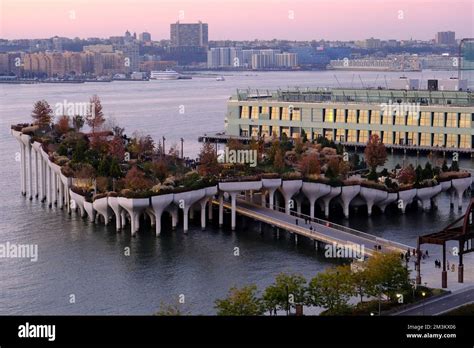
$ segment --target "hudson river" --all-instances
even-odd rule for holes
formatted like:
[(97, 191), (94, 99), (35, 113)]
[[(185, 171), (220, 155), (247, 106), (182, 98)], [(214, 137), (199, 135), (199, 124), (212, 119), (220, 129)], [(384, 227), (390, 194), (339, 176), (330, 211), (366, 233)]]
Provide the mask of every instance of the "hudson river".
[[(251, 227), (234, 232), (211, 227), (202, 232), (197, 220), (191, 223), (189, 234), (184, 235), (179, 225), (177, 232), (171, 232), (167, 224), (160, 238), (155, 238), (153, 230), (140, 230), (136, 238), (131, 239), (128, 230), (117, 234), (112, 226), (95, 225), (57, 208), (50, 209), (37, 200), (29, 201), (20, 195), (20, 162), (14, 161), (20, 145), (9, 135), (10, 124), (31, 121), (30, 115), (34, 101), (45, 99), (52, 105), (65, 102), (86, 102), (94, 93), (101, 97), (106, 116), (111, 117), (130, 134), (136, 131), (152, 135), (157, 142), (165, 135), (167, 148), (184, 137), (185, 156), (195, 157), (199, 150), (198, 136), (204, 133), (223, 130), (227, 99), (239, 88), (275, 89), (296, 86), (361, 87), (361, 79), (365, 86), (377, 84), (385, 86), (385, 79), (397, 78), (400, 73), (350, 72), (337, 73), (331, 72), (252, 72), (226, 75), (226, 81), (216, 81), (214, 77), (171, 81), (94, 83), (74, 84), (0, 85), (0, 178), (0, 243), (38, 244), (38, 262), (31, 262), (27, 259), (0, 258), (0, 315), (15, 314), (152, 314), (158, 310), (161, 302), (168, 304), (177, 303), (179, 296), (184, 295), (183, 310), (193, 314), (214, 314), (214, 299), (224, 297), (230, 287), (254, 283), (262, 290), (271, 283), (279, 272), (300, 272), (309, 279), (330, 264), (303, 242), (296, 246), (288, 239), (275, 240), (270, 230), (262, 236)], [(417, 235), (439, 229), (459, 214), (457, 210), (449, 211), (449, 197), (443, 193), (439, 200), (439, 209), (428, 212), (410, 211), (405, 214), (376, 214), (370, 218), (353, 214), (349, 221), (335, 216), (336, 221), (376, 235), (413, 245)], [(405, 73), (416, 78), (448, 77), (455, 73), (441, 72)], [(474, 167), (472, 160), (462, 160), (461, 167)], [(401, 157), (391, 157), (390, 164), (401, 163)], [(131, 256), (124, 256), (125, 247), (131, 247)], [(234, 256), (234, 247), (239, 247), (240, 256)]]

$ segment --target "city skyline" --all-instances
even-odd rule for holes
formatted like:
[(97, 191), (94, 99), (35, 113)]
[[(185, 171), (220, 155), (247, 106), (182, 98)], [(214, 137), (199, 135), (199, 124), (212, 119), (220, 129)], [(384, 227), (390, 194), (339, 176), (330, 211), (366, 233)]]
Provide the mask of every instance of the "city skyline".
[[(189, 0), (172, 1), (166, 0), (155, 1), (141, 0), (133, 2), (128, 0), (111, 1), (106, 0), (92, 6), (89, 0), (52, 0), (47, 4), (26, 0), (2, 0), (0, 7), (1, 24), (0, 29), (0, 37), (4, 39), (31, 39), (57, 36), (68, 37), (109, 37), (128, 30), (139, 33), (146, 31), (150, 33), (153, 40), (169, 39), (169, 25), (179, 20), (183, 23), (190, 23), (200, 21), (209, 24), (209, 40), (250, 40), (257, 39), (318, 40), (322, 39), (347, 41), (371, 38), (406, 40), (413, 38), (419, 40), (432, 40), (437, 31), (456, 31), (456, 39), (474, 36), (472, 15), (474, 8), (469, 0), (458, 0), (447, 4), (438, 0), (390, 1), (381, 3), (373, 0), (340, 0), (332, 1), (322, 0), (315, 3), (308, 0), (292, 1), (260, 0), (256, 2), (230, 0), (224, 6), (215, 0), (201, 0), (197, 3)], [(107, 20), (107, 27), (103, 28), (103, 20)]]

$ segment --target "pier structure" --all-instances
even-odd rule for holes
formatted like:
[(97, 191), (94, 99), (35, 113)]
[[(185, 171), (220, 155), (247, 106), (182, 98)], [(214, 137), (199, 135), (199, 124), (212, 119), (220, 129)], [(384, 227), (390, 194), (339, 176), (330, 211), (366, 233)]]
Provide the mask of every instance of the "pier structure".
[[(403, 213), (409, 204), (420, 202), (422, 208), (427, 209), (430, 204), (435, 204), (436, 198), (441, 192), (448, 192), (454, 197), (452, 201), (462, 210), (463, 194), (471, 187), (473, 177), (456, 178), (431, 187), (394, 192), (389, 192), (359, 185), (333, 187), (324, 183), (308, 182), (301, 180), (287, 180), (279, 178), (246, 181), (242, 179), (222, 181), (215, 185), (194, 190), (164, 194), (145, 198), (118, 197), (114, 194), (100, 195), (94, 201), (74, 191), (73, 182), (75, 178), (67, 177), (61, 172), (61, 166), (53, 162), (41, 143), (31, 140), (31, 136), (12, 130), (12, 134), (20, 143), (20, 184), (21, 194), (29, 198), (36, 197), (50, 207), (66, 208), (68, 212), (77, 211), (82, 218), (87, 216), (90, 223), (103, 222), (108, 225), (114, 218), (116, 231), (124, 230), (129, 220), (131, 234), (135, 236), (139, 229), (141, 217), (147, 217), (155, 228), (156, 235), (160, 235), (163, 211), (171, 216), (173, 230), (177, 226), (181, 210), (184, 231), (188, 232), (189, 216), (192, 208), (201, 209), (201, 228), (206, 228), (206, 209), (208, 209), (207, 218), (212, 219), (212, 205), (218, 205), (220, 227), (224, 222), (224, 209), (230, 210), (231, 218), (231, 229), (235, 230), (237, 226), (237, 214), (247, 216), (281, 230), (285, 230), (298, 235), (308, 236), (322, 243), (332, 240), (353, 241), (353, 235), (361, 236), (362, 232), (347, 231), (347, 227), (337, 226), (325, 220), (315, 219), (315, 204), (323, 208), (325, 216), (329, 216), (331, 204), (341, 204), (345, 217), (349, 217), (349, 207), (367, 206), (368, 214), (376, 205), (383, 213), (388, 205), (395, 204)], [(310, 215), (301, 215), (301, 207), (304, 199), (309, 201)], [(311, 233), (300, 221), (312, 221), (314, 229)], [(365, 243), (375, 242), (364, 233)], [(388, 242), (376, 240), (376, 244), (383, 244)], [(255, 198), (259, 199), (259, 204), (255, 205)], [(278, 201), (284, 203), (283, 207), (279, 206)], [(333, 229), (327, 230), (328, 225)]]

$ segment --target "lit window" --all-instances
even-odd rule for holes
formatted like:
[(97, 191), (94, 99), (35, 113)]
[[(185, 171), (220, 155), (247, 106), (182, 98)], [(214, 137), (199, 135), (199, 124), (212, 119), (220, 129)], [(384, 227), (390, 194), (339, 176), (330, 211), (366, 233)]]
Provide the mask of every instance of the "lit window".
[(420, 146), (431, 146), (431, 134), (429, 133), (421, 133), (420, 142)]
[(242, 106), (241, 114), (241, 118), (244, 119), (248, 119), (249, 117), (249, 106)]
[(278, 107), (272, 107), (271, 110), (271, 120), (280, 120), (280, 108)]
[(380, 124), (380, 111), (378, 110), (371, 110), (370, 123), (370, 124), (377, 125), (375, 124)]
[(446, 123), (446, 127), (449, 127), (456, 128), (457, 126), (458, 121), (457, 123), (458, 114), (456, 113), (447, 113)]
[(346, 110), (344, 109), (337, 109), (336, 112), (336, 120), (335, 122), (341, 123), (345, 123), (345, 114)]
[(460, 118), (459, 128), (471, 128), (471, 115), (467, 113), (461, 113)]
[(358, 123), (361, 124), (367, 124), (368, 122), (368, 110), (360, 110), (359, 113), (359, 119)]

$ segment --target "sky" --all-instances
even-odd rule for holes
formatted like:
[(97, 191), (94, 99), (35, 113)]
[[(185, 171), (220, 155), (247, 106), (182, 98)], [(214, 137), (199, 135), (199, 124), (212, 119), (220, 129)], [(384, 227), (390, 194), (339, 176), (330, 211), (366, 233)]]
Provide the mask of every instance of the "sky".
[(32, 38), (47, 38), (55, 36), (88, 38), (93, 36), (102, 38), (121, 35), (127, 30), (138, 33), (146, 31), (150, 32), (153, 40), (169, 39), (169, 25), (179, 19), (184, 23), (200, 21), (209, 24), (209, 40), (226, 40), (280, 39), (299, 40), (358, 40), (373, 37), (383, 39), (415, 39), (426, 40), (433, 39), (437, 31), (455, 30), (457, 38), (474, 37), (474, 0), (468, 0), (0, 0), (0, 38), (9, 39)]

